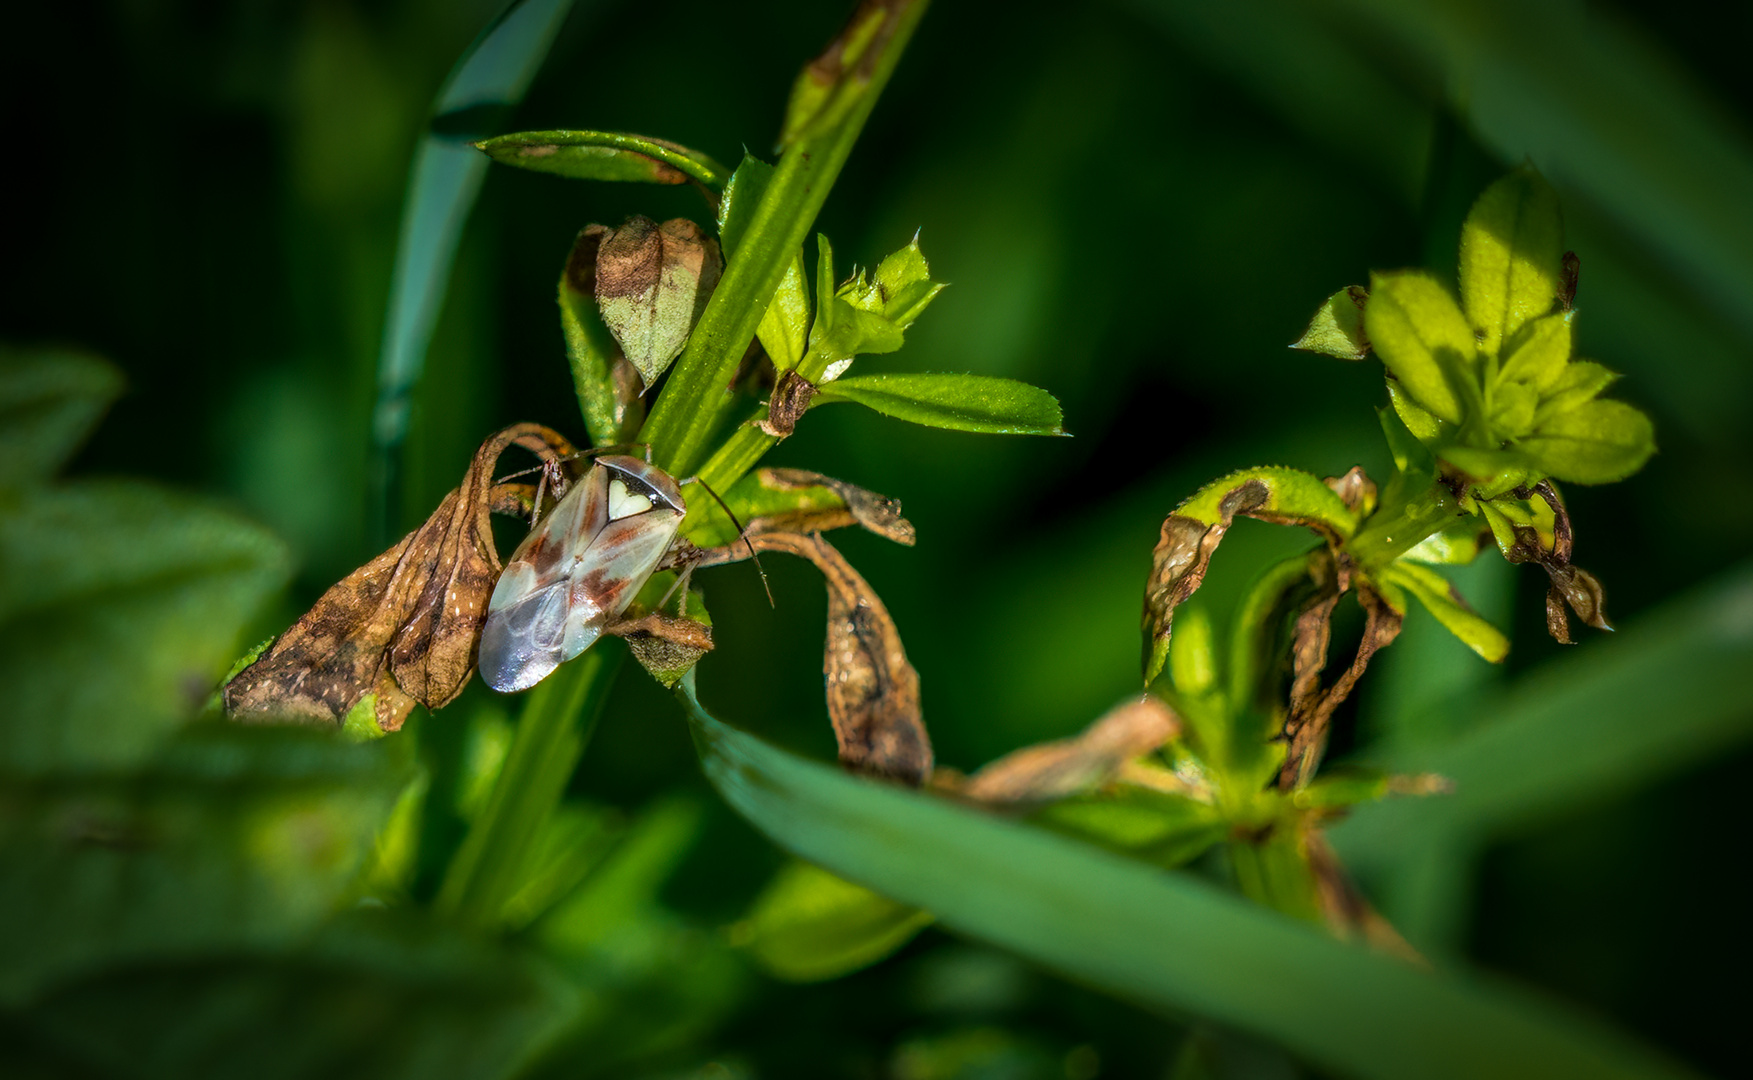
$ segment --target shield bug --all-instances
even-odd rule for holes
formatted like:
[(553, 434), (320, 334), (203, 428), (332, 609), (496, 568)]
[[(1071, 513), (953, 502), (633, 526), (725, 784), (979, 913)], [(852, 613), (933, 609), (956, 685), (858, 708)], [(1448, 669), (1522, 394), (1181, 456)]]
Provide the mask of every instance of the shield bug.
[(487, 685), (504, 693), (526, 689), (541, 681), (560, 664), (589, 648), (608, 624), (618, 617), (653, 573), (675, 539), (686, 510), (677, 482), (662, 470), (633, 456), (600, 456), (514, 552), (492, 593), (479, 647), (478, 668)]
[(678, 482), (652, 463), (623, 454), (597, 457), (582, 479), (573, 484), (513, 553), (491, 595), (479, 645), (477, 668), (489, 686), (503, 693), (527, 689), (542, 681), (561, 663), (582, 653), (620, 616), (670, 552), (687, 509), (679, 488), (698, 479)]

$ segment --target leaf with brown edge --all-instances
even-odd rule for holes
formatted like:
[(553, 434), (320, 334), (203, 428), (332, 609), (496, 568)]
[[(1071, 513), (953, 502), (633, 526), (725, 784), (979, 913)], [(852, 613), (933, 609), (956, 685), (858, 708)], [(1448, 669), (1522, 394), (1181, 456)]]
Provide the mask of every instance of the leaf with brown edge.
[[(1144, 640), (1143, 659), (1146, 686), (1156, 678), (1167, 662), (1174, 610), (1199, 588), (1217, 546), (1238, 514), (1274, 523), (1307, 526), (1333, 545), (1353, 535), (1358, 516), (1335, 489), (1312, 474), (1282, 467), (1263, 467), (1235, 472), (1210, 484), (1191, 497), (1164, 520), (1145, 591), (1143, 621)], [(1361, 501), (1361, 485), (1356, 493)]]
[(810, 560), (822, 572), (827, 587), (828, 611), (824, 666), (827, 706), (836, 734), (841, 762), (853, 771), (896, 779), (917, 787), (932, 774), (933, 755), (921, 713), (918, 676), (907, 657), (891, 616), (873, 590), (836, 549), (818, 535), (775, 532), (749, 537), (759, 549), (783, 551)]
[(1551, 480), (1544, 480), (1530, 489), (1520, 489), (1510, 494), (1516, 498), (1531, 501), (1538, 496), (1539, 504), (1550, 511), (1552, 520), (1549, 534), (1541, 531), (1538, 517), (1530, 525), (1503, 519), (1506, 499), (1481, 503), (1482, 509), (1492, 511), (1493, 528), (1505, 528), (1514, 540), (1506, 546), (1500, 536), (1500, 547), (1506, 559), (1513, 563), (1536, 562), (1547, 571), (1551, 582), (1546, 599), (1547, 624), (1550, 635), (1561, 644), (1572, 644), (1566, 608), (1589, 626), (1608, 631), (1613, 629), (1606, 617), (1604, 588), (1593, 575), (1571, 564), (1574, 536), (1566, 508)]
[[(915, 544), (915, 528), (901, 513), (901, 501), (813, 471), (788, 468), (757, 469), (725, 493), (727, 501), (751, 535), (772, 532), (812, 533), (857, 526), (904, 546)], [(708, 505), (709, 522), (690, 533), (690, 538), (705, 550), (679, 551), (672, 565), (717, 565), (747, 558), (747, 551), (730, 522)]]
[(377, 724), (385, 731), (398, 729), (415, 703), (438, 709), (458, 696), (473, 672), (476, 649), (489, 598), (501, 566), (492, 538), (490, 514), (495, 507), (518, 506), (517, 485), (493, 485), (492, 472), (501, 453), (515, 443), (551, 461), (573, 453), (568, 440), (540, 424), (519, 424), (496, 433), (479, 447), (462, 486), (448, 494), (425, 523), (384, 553), (329, 589), (283, 636), (227, 683), (222, 692), (226, 713), (235, 719), (287, 718), (339, 725), (362, 697), (375, 693)]
[(1178, 734), (1182, 725), (1173, 710), (1159, 698), (1148, 693), (1114, 708), (1075, 737), (1019, 749), (983, 767), (960, 787), (961, 795), (986, 803), (1019, 804), (1050, 802), (1086, 792), (1116, 779), (1128, 763), (1164, 745)]
[(596, 262), (595, 293), (602, 319), (648, 388), (682, 351), (723, 270), (718, 241), (705, 235), (698, 225), (681, 217), (659, 224), (644, 216), (634, 216), (618, 229), (605, 231), (600, 240)]

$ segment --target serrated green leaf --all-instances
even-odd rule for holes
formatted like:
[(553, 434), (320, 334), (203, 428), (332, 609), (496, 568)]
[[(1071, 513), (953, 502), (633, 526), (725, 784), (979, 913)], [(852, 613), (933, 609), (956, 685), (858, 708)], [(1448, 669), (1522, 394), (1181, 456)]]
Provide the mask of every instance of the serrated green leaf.
[(1503, 359), (1498, 375), (1499, 385), (1505, 382), (1523, 383), (1543, 395), (1563, 378), (1572, 353), (1574, 312), (1559, 312), (1536, 319), (1524, 326), (1514, 339), (1516, 343), (1509, 355)]
[(1602, 484), (1622, 479), (1639, 470), (1656, 450), (1652, 423), (1645, 414), (1624, 402), (1596, 399), (1550, 417), (1516, 445), (1541, 471), (1560, 480), (1586, 484)]
[(685, 679), (684, 700), (707, 777), (737, 811), (792, 852), (906, 904), (932, 910), (946, 927), (994, 944), (1123, 998), (1177, 1014), (1187, 1011), (1273, 1040), (1335, 1072), (1369, 1078), (1425, 1077), (1431, 1080), (1505, 1074), (1590, 1076), (1604, 1080), (1685, 1075), (1685, 1071), (1644, 1046), (1556, 1005), (1481, 977), (1455, 978), (1343, 943), (1183, 875), (1164, 872), (923, 794), (844, 775), (839, 769), (805, 761), (715, 721), (701, 709)]
[(0, 490), (47, 483), (82, 443), (123, 388), (122, 374), (105, 360), (77, 352), (29, 352), (0, 345)]
[(930, 280), (929, 269), (915, 238), (908, 246), (889, 255), (880, 263), (874, 275), (867, 276), (862, 270), (838, 290), (838, 294), (855, 308), (881, 315), (903, 331), (910, 326), (945, 286)]
[(1595, 398), (1619, 378), (1618, 374), (1597, 363), (1583, 360), (1575, 360), (1568, 364), (1552, 387), (1543, 396), (1535, 412), (1534, 426), (1538, 429), (1553, 417), (1572, 410)]
[(475, 147), (502, 164), (572, 179), (677, 184), (692, 180), (713, 188), (722, 187), (731, 172), (705, 154), (664, 140), (622, 133), (575, 130), (550, 130), (506, 134), (474, 142)]
[(1419, 564), (1400, 561), (1376, 571), (1381, 583), (1394, 585), (1404, 589), (1419, 601), (1451, 633), (1488, 662), (1498, 663), (1507, 655), (1510, 643), (1504, 634), (1465, 604), (1447, 580), (1434, 570)]
[(880, 961), (896, 951), (934, 921), (930, 913), (903, 905), (803, 861), (787, 862), (758, 897), (748, 915), (732, 930), (732, 939), (771, 974), (792, 982), (812, 982), (835, 978)]
[(1044, 390), (1010, 379), (968, 374), (899, 373), (840, 378), (819, 387), (816, 402), (848, 401), (857, 403), (884, 414), (926, 426), (985, 433), (1043, 435), (1065, 435), (1059, 403)]
[(1365, 308), (1365, 327), (1373, 349), (1417, 405), (1443, 420), (1460, 424), (1464, 415), (1464, 399), (1458, 386), (1464, 381), (1476, 381), (1476, 344), (1471, 330), (1448, 290), (1431, 275), (1422, 271), (1372, 274), (1369, 305)]
[(1364, 313), (1368, 297), (1367, 290), (1360, 286), (1352, 286), (1337, 292), (1327, 299), (1317, 311), (1303, 334), (1290, 348), (1319, 353), (1347, 360), (1361, 360), (1369, 354), (1370, 346), (1364, 324)]
[(1487, 353), (1495, 352), (1528, 321), (1550, 313), (1557, 297), (1562, 251), (1562, 226), (1556, 193), (1534, 169), (1525, 166), (1495, 182), (1477, 199), (1462, 228), (1459, 272), (1463, 302), (1469, 321), (1483, 332), (1482, 347)]

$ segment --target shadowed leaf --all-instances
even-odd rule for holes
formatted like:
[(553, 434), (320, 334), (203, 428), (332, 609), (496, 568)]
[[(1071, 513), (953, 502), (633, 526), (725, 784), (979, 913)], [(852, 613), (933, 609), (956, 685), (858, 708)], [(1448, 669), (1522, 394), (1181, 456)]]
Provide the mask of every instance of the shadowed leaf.
[(102, 359), (73, 352), (29, 352), (0, 345), (0, 490), (47, 483), (86, 438), (124, 387), (121, 373)]
[(721, 187), (731, 173), (707, 155), (665, 140), (620, 133), (566, 130), (548, 130), (501, 135), (473, 143), (475, 147), (502, 164), (574, 179), (680, 184), (691, 180), (713, 188)]
[(732, 941), (747, 951), (770, 974), (792, 982), (812, 982), (835, 978), (870, 965), (893, 953), (934, 921), (929, 913), (905, 906), (802, 861), (792, 861), (783, 866), (756, 900), (748, 915), (732, 929)]

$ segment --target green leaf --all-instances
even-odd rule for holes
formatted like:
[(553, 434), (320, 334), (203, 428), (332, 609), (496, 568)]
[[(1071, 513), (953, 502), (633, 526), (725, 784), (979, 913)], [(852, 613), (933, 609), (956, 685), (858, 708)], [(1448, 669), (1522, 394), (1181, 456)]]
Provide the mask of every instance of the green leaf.
[(1545, 394), (1564, 377), (1572, 354), (1574, 312), (1559, 312), (1533, 320), (1517, 336), (1517, 344), (1503, 361), (1499, 371), (1500, 387), (1503, 382), (1526, 383), (1532, 390)]
[(862, 270), (836, 292), (856, 308), (881, 315), (903, 331), (911, 326), (930, 303), (947, 286), (931, 281), (928, 265), (920, 249), (917, 234), (909, 245), (885, 257), (869, 278)]
[(139, 483), (85, 480), (21, 493), (0, 516), (0, 682), (5, 704), (0, 710), (0, 765), (27, 772), (77, 763), (118, 765), (140, 759), (199, 709), (238, 652), (245, 624), (286, 581), (289, 563), (282, 543), (260, 528), (196, 499)]
[(16, 1003), (44, 987), (98, 967), (176, 958), (196, 952), (287, 944), (336, 910), (410, 772), (388, 744), (353, 745), (327, 732), (211, 723), (192, 728), (129, 770), (69, 768), (37, 773), (1, 766), (0, 861), (8, 868), (0, 878), (0, 998)]
[(1126, 854), (1168, 869), (1190, 862), (1227, 837), (1232, 826), (1215, 806), (1193, 798), (1121, 784), (1112, 792), (1066, 799), (1045, 807), (1030, 820), (1056, 831), (1091, 841), (1107, 849)]
[(1442, 420), (1461, 424), (1464, 412), (1458, 384), (1477, 379), (1475, 338), (1449, 292), (1431, 275), (1421, 270), (1371, 274), (1370, 300), (1365, 311), (1365, 328), (1372, 346), (1403, 389), (1418, 406)]
[(1566, 366), (1559, 378), (1544, 394), (1536, 410), (1534, 424), (1537, 429), (1553, 418), (1577, 408), (1596, 397), (1619, 378), (1617, 374), (1592, 361), (1575, 360)]
[(1364, 313), (1368, 297), (1367, 290), (1360, 286), (1350, 286), (1334, 294), (1319, 308), (1302, 336), (1290, 348), (1319, 353), (1347, 360), (1361, 360), (1369, 354), (1370, 344), (1364, 328)]
[(561, 273), (557, 289), (563, 335), (577, 400), (592, 445), (598, 448), (625, 443), (633, 434), (626, 429), (640, 417), (635, 406), (629, 405), (626, 389), (618, 386), (614, 374), (614, 361), (619, 349), (599, 313), (594, 292), (595, 261), (603, 231), (594, 226), (581, 231)]
[(1550, 313), (1557, 298), (1562, 252), (1562, 226), (1556, 193), (1534, 169), (1525, 166), (1495, 182), (1477, 199), (1463, 226), (1460, 253), (1460, 279), (1462, 299), (1470, 322), (1484, 333), (1481, 346), (1486, 353), (1496, 353), (1527, 321)]
[(718, 722), (701, 710), (686, 680), (684, 698), (707, 777), (735, 809), (793, 853), (906, 904), (932, 910), (946, 927), (1012, 951), (1081, 982), (1166, 1012), (1189, 1012), (1278, 1042), (1329, 1070), (1364, 1077), (1462, 1077), (1524, 1075), (1620, 1078), (1687, 1075), (1656, 1052), (1548, 1001), (1484, 978), (1458, 979), (1340, 943), (1314, 928), (1293, 923), (1189, 877), (1166, 873), (930, 796), (851, 777), (830, 766), (804, 761)]
[[(812, 315), (801, 247), (794, 255), (757, 329), (757, 334), (776, 370), (782, 372), (796, 367), (803, 360)], [(718, 223), (720, 244), (726, 261), (731, 259), (773, 177), (773, 167), (746, 154), (720, 197)]]
[(1519, 382), (1502, 381), (1493, 389), (1490, 418), (1490, 424), (1493, 437), (1500, 440), (1508, 440), (1522, 437), (1532, 428), (1538, 399), (1534, 388)]
[(1419, 601), (1446, 629), (1484, 659), (1493, 663), (1501, 662), (1509, 651), (1509, 639), (1488, 621), (1469, 608), (1448, 581), (1435, 571), (1423, 565), (1400, 561), (1377, 570), (1374, 575), (1381, 585), (1403, 588)]
[(1256, 483), (1263, 489), (1263, 498), (1251, 508), (1243, 511), (1244, 515), (1264, 520), (1322, 528), (1341, 538), (1350, 537), (1357, 525), (1357, 516), (1331, 488), (1311, 472), (1283, 467), (1268, 466), (1237, 471), (1210, 482), (1178, 507), (1174, 513), (1211, 526), (1222, 520), (1222, 504), (1230, 493), (1247, 484)]
[(811, 982), (835, 978), (878, 962), (899, 949), (935, 920), (929, 913), (897, 903), (877, 893), (846, 881), (807, 862), (793, 861), (784, 865), (756, 900), (748, 916), (732, 930), (732, 942), (748, 951), (768, 973), (792, 982)]
[(573, 179), (678, 184), (692, 180), (713, 188), (722, 187), (731, 173), (707, 155), (665, 140), (620, 133), (574, 130), (548, 130), (501, 135), (473, 143), (475, 147), (502, 164)]
[(880, 413), (926, 426), (985, 433), (1043, 435), (1064, 435), (1058, 402), (1044, 390), (1014, 380), (968, 374), (928, 374), (903, 373), (845, 377), (820, 386), (816, 402), (854, 401)]
[(430, 129), (422, 136), (409, 175), (381, 345), (373, 426), (377, 502), (385, 506), (408, 425), (413, 391), (422, 374), (431, 336), (441, 309), (463, 229), (477, 197), (489, 161), (457, 136), (480, 136), (522, 98), (572, 6), (572, 0), (513, 0), (464, 52), (435, 98)]
[(1622, 479), (1639, 470), (1655, 450), (1653, 426), (1645, 414), (1624, 402), (1596, 399), (1548, 418), (1532, 435), (1518, 441), (1518, 447), (1540, 470), (1558, 479), (1581, 484), (1604, 484)]
[(1475, 518), (1433, 534), (1405, 553), (1401, 559), (1436, 565), (1466, 565), (1472, 563), (1484, 546), (1490, 534), (1489, 526)]
[(0, 345), (0, 490), (37, 485), (49, 481), (83, 442), (124, 386), (120, 372), (102, 359), (75, 352), (28, 352)]

